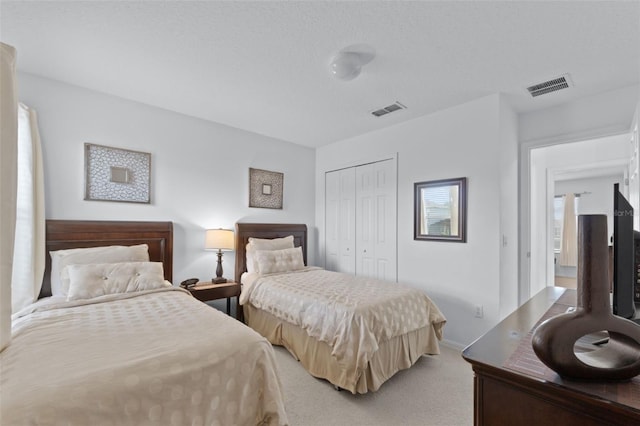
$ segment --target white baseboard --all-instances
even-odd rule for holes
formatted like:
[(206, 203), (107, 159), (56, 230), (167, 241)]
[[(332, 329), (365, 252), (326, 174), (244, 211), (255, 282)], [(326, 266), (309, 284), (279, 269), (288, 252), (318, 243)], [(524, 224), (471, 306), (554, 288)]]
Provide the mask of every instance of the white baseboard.
[(440, 342), (440, 345), (462, 352), (462, 350), (466, 348), (466, 345), (463, 345), (459, 343), (450, 340), (444, 339)]

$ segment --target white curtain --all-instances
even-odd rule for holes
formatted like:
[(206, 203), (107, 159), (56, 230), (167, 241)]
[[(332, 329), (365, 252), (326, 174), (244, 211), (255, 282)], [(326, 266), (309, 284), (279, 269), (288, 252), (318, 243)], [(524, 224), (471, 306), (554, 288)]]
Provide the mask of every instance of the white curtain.
[(577, 266), (577, 240), (576, 225), (575, 202), (575, 196), (573, 193), (565, 194), (564, 207), (561, 248), (559, 258), (559, 264), (562, 266)]
[(41, 287), (45, 263), (45, 230), (43, 169), (41, 147), (36, 112), (23, 104), (19, 104), (18, 111), (18, 165), (16, 223), (16, 238), (14, 248), (12, 286), (12, 311), (16, 312), (37, 300)]
[(17, 180), (17, 91), (15, 85), (15, 68), (16, 52), (13, 47), (0, 42), (0, 340), (0, 352), (9, 345), (11, 338), (11, 282), (15, 228)]

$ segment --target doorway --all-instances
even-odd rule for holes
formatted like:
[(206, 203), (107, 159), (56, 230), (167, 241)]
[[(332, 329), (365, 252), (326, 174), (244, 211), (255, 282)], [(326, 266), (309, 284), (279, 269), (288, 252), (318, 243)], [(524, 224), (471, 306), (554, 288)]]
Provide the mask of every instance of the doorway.
[[(521, 219), (522, 227), (520, 252), (521, 262), (520, 304), (545, 287), (556, 285), (556, 237), (554, 203), (556, 192), (556, 185), (564, 193), (592, 192), (589, 194), (580, 194), (578, 214), (608, 214), (612, 218), (613, 180), (622, 180), (621, 184), (626, 183), (626, 175), (631, 154), (629, 132), (606, 137), (541, 146), (524, 146), (522, 151), (523, 177), (521, 184), (522, 204)], [(601, 189), (594, 190), (593, 186), (583, 186), (589, 182)], [(609, 183), (611, 188), (608, 196), (606, 189)], [(559, 273), (569, 275), (566, 270)], [(563, 189), (563, 185), (570, 185)], [(569, 282), (564, 285), (573, 285)], [(578, 184), (582, 186), (570, 186)]]

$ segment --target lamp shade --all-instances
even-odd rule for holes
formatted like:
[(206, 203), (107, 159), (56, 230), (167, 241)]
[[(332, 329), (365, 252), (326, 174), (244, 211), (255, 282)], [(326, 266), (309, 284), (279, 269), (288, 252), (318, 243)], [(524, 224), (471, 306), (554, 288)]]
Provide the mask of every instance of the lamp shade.
[(218, 250), (229, 251), (234, 250), (235, 246), (234, 241), (234, 233), (232, 230), (224, 229), (210, 229), (206, 230), (205, 241), (205, 249), (212, 250)]

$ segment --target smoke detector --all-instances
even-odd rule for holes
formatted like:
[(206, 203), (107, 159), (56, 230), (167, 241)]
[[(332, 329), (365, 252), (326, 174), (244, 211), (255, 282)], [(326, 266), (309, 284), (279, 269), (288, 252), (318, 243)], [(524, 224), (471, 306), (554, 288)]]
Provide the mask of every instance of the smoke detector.
[(553, 92), (573, 87), (573, 84), (570, 78), (569, 74), (564, 74), (560, 76), (547, 81), (535, 84), (527, 87), (527, 91), (531, 94), (532, 97), (535, 97)]
[(397, 101), (396, 102), (392, 104), (382, 108), (372, 111), (371, 110), (371, 114), (377, 117), (381, 117), (382, 116), (399, 110), (406, 109), (406, 106), (401, 103)]

